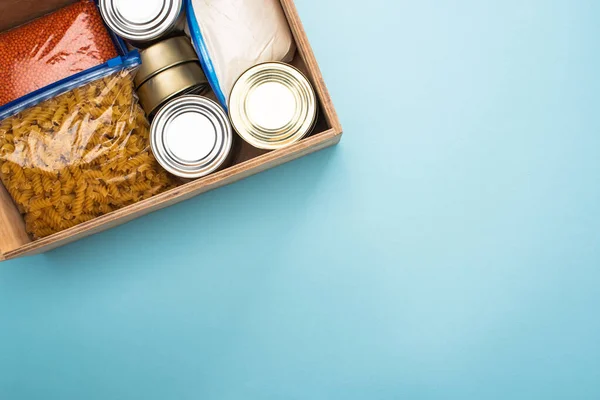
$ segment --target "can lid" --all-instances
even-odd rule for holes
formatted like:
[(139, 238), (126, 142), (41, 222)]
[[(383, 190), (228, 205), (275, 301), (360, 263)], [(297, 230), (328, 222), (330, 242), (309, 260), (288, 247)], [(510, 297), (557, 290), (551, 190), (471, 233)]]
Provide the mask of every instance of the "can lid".
[(233, 135), (224, 110), (215, 102), (204, 97), (193, 95), (186, 95), (172, 100), (160, 109), (152, 123), (151, 130), (151, 147), (155, 157), (161, 166), (174, 175), (184, 178), (197, 178), (205, 176), (219, 169), (227, 159), (232, 147)]
[(199, 62), (198, 57), (189, 39), (184, 36), (179, 36), (163, 40), (158, 42), (140, 52), (142, 63), (135, 77), (135, 83), (136, 89), (149, 79), (167, 69), (187, 62), (194, 61)]
[(311, 132), (314, 126), (317, 116), (317, 101), (315, 92), (307, 78), (297, 69), (289, 65), (281, 63), (264, 63), (251, 68), (242, 75), (235, 84), (230, 97), (229, 108), (230, 119), (234, 128), (244, 140), (255, 147), (270, 150), (286, 147), (300, 140)]
[(179, 18), (182, 12), (183, 6), (183, 0), (100, 0), (100, 10), (107, 25), (120, 36), (131, 41), (146, 41), (156, 39), (170, 30)]

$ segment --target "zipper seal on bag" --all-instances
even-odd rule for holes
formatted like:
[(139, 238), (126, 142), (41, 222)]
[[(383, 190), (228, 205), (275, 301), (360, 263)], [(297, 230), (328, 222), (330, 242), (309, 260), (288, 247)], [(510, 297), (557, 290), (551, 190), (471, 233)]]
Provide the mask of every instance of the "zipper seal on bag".
[(220, 86), (212, 60), (209, 54), (207, 46), (203, 36), (193, 8), (192, 0), (186, 0), (186, 11), (188, 24), (190, 31), (190, 35), (195, 49), (199, 56), (200, 62), (207, 78), (219, 102), (224, 108), (226, 112), (228, 111), (227, 100)]
[(103, 78), (119, 71), (137, 67), (141, 64), (141, 59), (138, 51), (134, 50), (124, 57), (120, 56), (112, 59), (106, 63), (89, 69), (44, 87), (18, 99), (0, 108), (0, 121), (12, 116), (18, 113), (43, 102), (94, 81)]

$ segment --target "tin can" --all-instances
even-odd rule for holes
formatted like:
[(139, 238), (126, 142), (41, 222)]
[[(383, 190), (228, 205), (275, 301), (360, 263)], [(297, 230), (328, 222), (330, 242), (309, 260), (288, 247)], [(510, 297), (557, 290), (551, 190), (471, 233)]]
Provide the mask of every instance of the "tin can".
[(272, 150), (286, 147), (297, 142), (311, 133), (316, 123), (318, 111), (316, 94), (308, 79), (297, 69), (289, 65), (281, 63), (264, 63), (251, 68), (238, 79), (232, 90), (229, 103), (229, 115), (233, 127), (244, 140), (253, 146), (261, 149)]
[(142, 48), (169, 35), (184, 30), (185, 18), (183, 10), (184, 0), (100, 0), (99, 4), (101, 13), (105, 22), (110, 29), (133, 45)]
[(154, 44), (141, 52), (142, 64), (135, 78), (135, 87), (138, 93), (141, 104), (149, 117), (153, 116), (160, 106), (177, 96), (185, 94), (202, 94), (209, 90), (208, 81), (201, 67), (197, 56), (189, 40), (185, 37), (175, 37)]
[(225, 112), (216, 102), (201, 96), (187, 95), (172, 100), (160, 109), (151, 125), (151, 147), (154, 155), (160, 165), (173, 175), (188, 179), (199, 178), (210, 174), (226, 166), (230, 158), (233, 141), (233, 134)]
[(159, 42), (145, 49), (140, 52), (142, 63), (135, 77), (135, 83), (138, 87), (152, 77), (174, 66), (188, 62), (199, 62), (199, 59), (189, 39), (185, 36), (177, 36)]

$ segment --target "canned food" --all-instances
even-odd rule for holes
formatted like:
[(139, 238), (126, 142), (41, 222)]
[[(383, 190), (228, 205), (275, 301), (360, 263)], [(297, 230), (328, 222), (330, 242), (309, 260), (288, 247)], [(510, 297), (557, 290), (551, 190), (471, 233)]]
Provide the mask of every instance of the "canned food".
[(175, 37), (154, 44), (141, 52), (142, 65), (135, 78), (135, 85), (143, 108), (150, 118), (164, 104), (175, 97), (185, 94), (203, 94), (210, 88), (205, 75), (199, 63), (198, 58), (189, 40), (185, 37)]
[(244, 140), (253, 146), (261, 149), (272, 150), (286, 147), (300, 140), (309, 134), (314, 128), (317, 118), (317, 101), (315, 92), (307, 78), (297, 69), (289, 65), (281, 63), (264, 63), (251, 68), (242, 75), (235, 84), (230, 97), (229, 106), (230, 119), (233, 127)]
[(199, 62), (199, 59), (189, 39), (185, 36), (177, 36), (159, 42), (141, 51), (142, 64), (137, 73), (135, 79), (135, 84), (138, 87), (152, 77), (174, 66), (188, 62)]
[(101, 12), (106, 24), (118, 35), (125, 39), (135, 46), (144, 47), (168, 35), (182, 30), (184, 25), (183, 0), (100, 0), (99, 4)]
[(189, 179), (202, 177), (214, 172), (225, 166), (230, 157), (233, 140), (233, 135), (225, 112), (217, 103), (204, 97), (193, 95), (186, 95), (172, 100), (159, 110), (151, 126), (151, 147), (155, 157), (162, 167), (172, 174), (180, 177)]

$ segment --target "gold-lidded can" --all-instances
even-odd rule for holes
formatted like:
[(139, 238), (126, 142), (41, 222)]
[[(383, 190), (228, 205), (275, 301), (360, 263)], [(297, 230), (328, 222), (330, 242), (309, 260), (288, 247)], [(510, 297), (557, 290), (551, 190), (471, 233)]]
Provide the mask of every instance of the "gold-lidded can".
[(274, 62), (260, 64), (251, 68), (243, 74), (235, 83), (229, 100), (229, 114), (232, 125), (241, 138), (254, 147), (267, 150), (273, 150), (286, 147), (299, 141), (311, 133), (316, 123), (318, 112), (317, 100), (315, 92), (308, 79), (297, 69), (287, 64)]
[(135, 78), (135, 86), (139, 96), (141, 105), (151, 119), (161, 106), (175, 97), (186, 94), (202, 94), (209, 90), (208, 81), (201, 67), (197, 56), (188, 38), (183, 36), (178, 36), (154, 44), (141, 52), (142, 64)]

